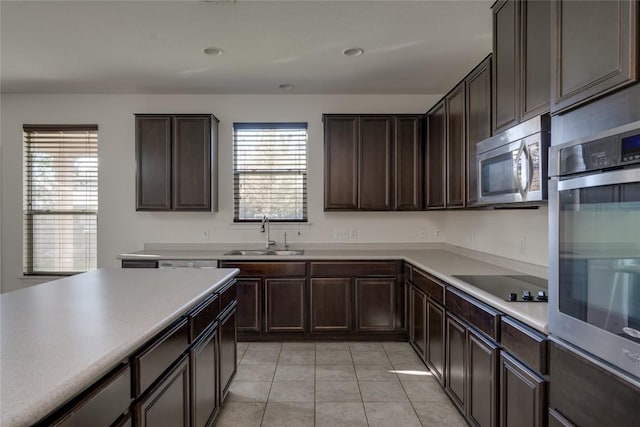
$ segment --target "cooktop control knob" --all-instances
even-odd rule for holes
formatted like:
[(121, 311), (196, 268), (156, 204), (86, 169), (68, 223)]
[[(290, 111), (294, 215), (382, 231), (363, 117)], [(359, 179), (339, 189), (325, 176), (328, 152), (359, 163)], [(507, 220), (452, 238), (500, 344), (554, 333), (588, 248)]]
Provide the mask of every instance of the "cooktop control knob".
[(536, 299), (540, 301), (548, 301), (548, 297), (545, 291), (538, 291), (537, 294)]
[(517, 301), (517, 293), (513, 292), (512, 292), (509, 294), (508, 301)]
[(523, 291), (522, 296), (522, 300), (527, 301), (531, 301), (533, 298), (530, 291)]

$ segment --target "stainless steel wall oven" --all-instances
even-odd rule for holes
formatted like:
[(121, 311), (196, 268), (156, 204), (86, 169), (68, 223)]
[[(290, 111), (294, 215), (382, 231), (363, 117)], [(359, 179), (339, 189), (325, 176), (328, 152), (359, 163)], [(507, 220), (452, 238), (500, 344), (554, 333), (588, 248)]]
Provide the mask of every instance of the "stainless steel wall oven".
[(550, 303), (550, 331), (552, 335), (568, 342), (596, 356), (614, 371), (637, 382), (640, 378), (640, 121), (589, 137), (552, 147), (550, 151), (549, 175), (550, 255), (549, 271)]

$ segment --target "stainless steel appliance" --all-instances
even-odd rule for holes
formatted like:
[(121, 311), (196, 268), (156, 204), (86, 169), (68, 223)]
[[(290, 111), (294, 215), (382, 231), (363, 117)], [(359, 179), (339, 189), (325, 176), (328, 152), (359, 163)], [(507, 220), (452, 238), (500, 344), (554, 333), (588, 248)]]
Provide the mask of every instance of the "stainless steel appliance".
[(550, 331), (554, 337), (568, 342), (596, 356), (612, 371), (636, 380), (640, 379), (640, 121), (585, 138), (553, 147), (550, 151), (549, 181), (550, 317)]
[(550, 139), (550, 121), (548, 116), (544, 115), (533, 118), (477, 144), (478, 198), (478, 205), (513, 203), (528, 203), (539, 202), (547, 199), (547, 155)]
[(504, 299), (510, 302), (548, 302), (548, 297), (547, 293), (548, 285), (546, 279), (528, 275), (454, 275), (453, 277), (457, 278), (474, 286), (486, 292)]
[(218, 260), (160, 260), (159, 263), (158, 268), (162, 269), (169, 268), (186, 268), (207, 269), (218, 268)]

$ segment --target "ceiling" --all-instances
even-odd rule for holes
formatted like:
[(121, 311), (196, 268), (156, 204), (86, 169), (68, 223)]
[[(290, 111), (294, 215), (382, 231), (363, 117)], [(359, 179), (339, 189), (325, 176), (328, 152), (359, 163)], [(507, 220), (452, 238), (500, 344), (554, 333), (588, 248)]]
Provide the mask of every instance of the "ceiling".
[[(289, 93), (308, 94), (443, 94), (491, 51), (491, 0), (405, 1), (190, 1), (4, 1), (0, 2), (0, 72), (2, 93), (117, 93), (248, 94)], [(343, 50), (358, 46), (366, 52), (358, 57), (346, 57)], [(224, 51), (220, 56), (205, 56), (203, 49), (216, 46)], [(293, 84), (293, 89), (281, 90), (279, 84)]]

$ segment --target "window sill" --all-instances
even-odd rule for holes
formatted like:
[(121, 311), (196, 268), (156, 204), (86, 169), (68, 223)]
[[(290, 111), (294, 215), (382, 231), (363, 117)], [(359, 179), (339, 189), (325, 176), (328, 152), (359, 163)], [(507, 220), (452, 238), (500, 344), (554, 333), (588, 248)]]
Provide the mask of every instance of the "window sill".
[(18, 274), (18, 280), (28, 285), (35, 285), (55, 280), (70, 276), (61, 276), (57, 275), (53, 276), (45, 275), (30, 275)]

